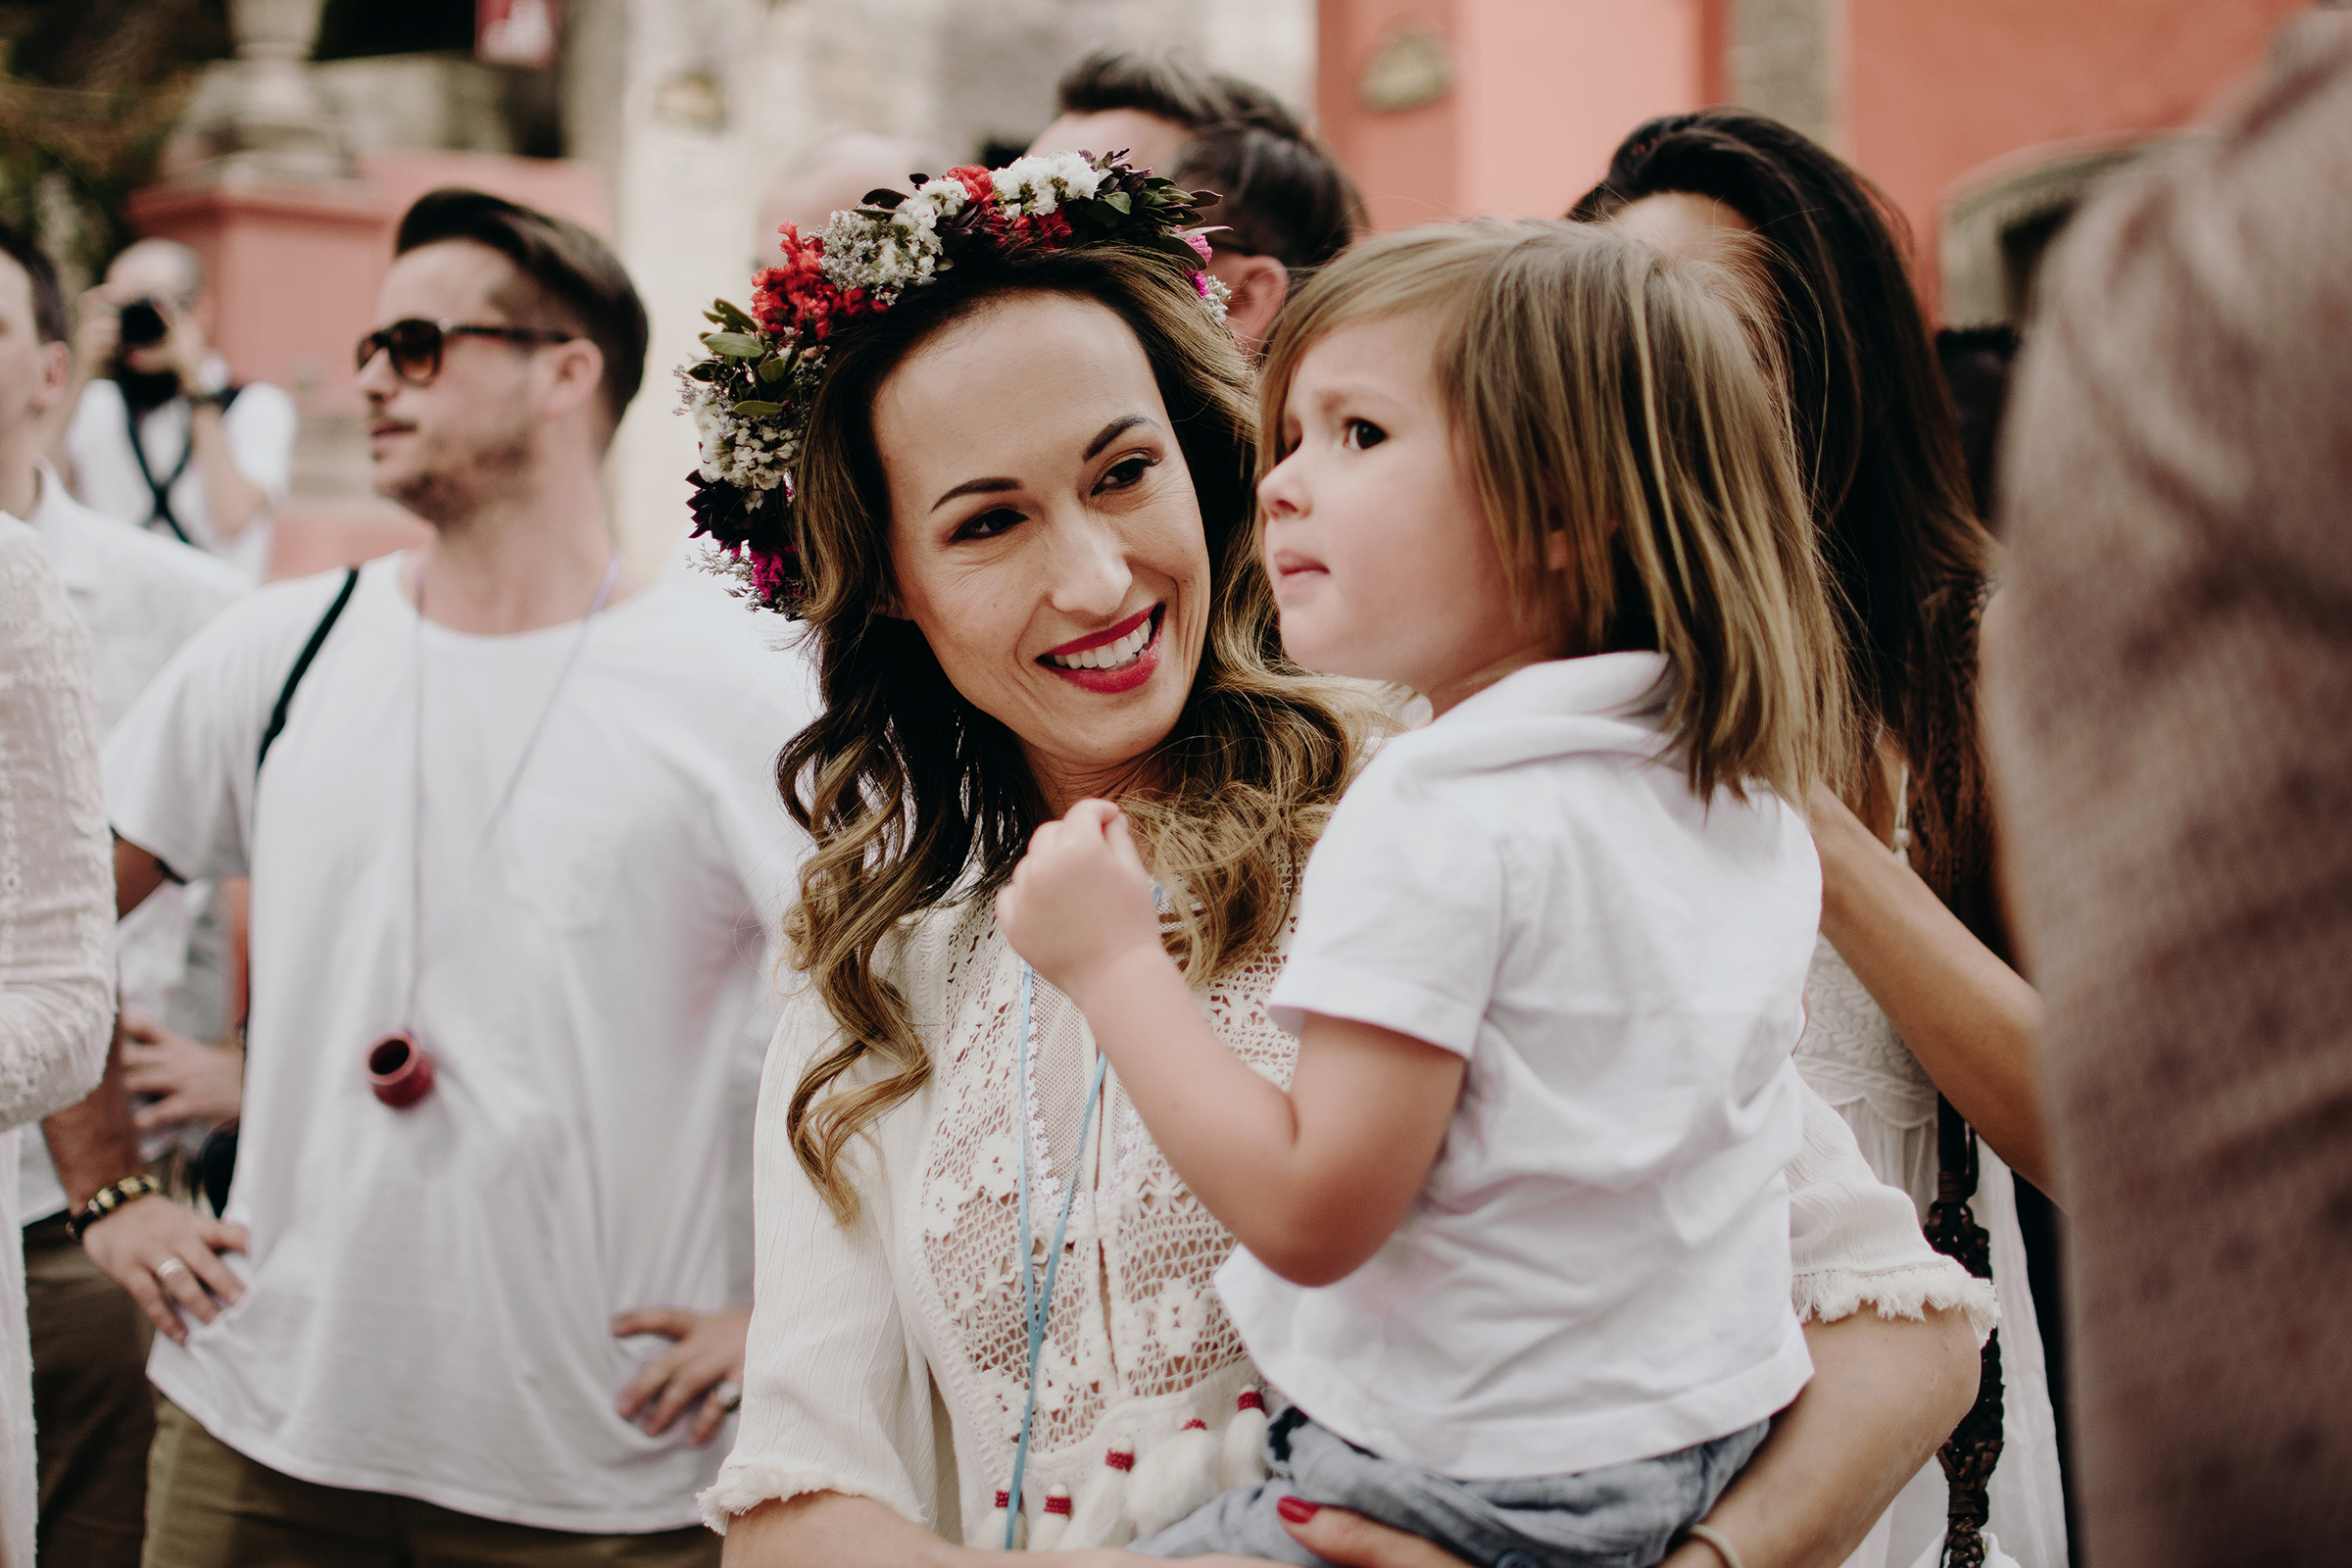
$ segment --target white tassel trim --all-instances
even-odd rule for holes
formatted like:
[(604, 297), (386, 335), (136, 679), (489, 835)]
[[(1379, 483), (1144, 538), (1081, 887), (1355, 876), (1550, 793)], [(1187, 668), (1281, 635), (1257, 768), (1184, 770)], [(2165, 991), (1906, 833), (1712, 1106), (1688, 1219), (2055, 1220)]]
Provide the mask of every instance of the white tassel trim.
[(1029, 1540), (1028, 1549), (1035, 1551), (1053, 1551), (1058, 1549), (1068, 1530), (1073, 1514), (1073, 1502), (1067, 1488), (1057, 1485), (1049, 1488)]
[(1125, 1494), (1136, 1456), (1130, 1447), (1109, 1449), (1103, 1463), (1082, 1489), (1073, 1508), (1072, 1518), (1060, 1540), (1059, 1550), (1123, 1546), (1134, 1539), (1133, 1527), (1126, 1514)]
[(1218, 1441), (1201, 1420), (1188, 1420), (1177, 1434), (1141, 1456), (1127, 1489), (1127, 1515), (1134, 1521), (1138, 1537), (1151, 1536), (1190, 1515), (1217, 1494)]
[[(1009, 1492), (1002, 1489), (995, 1493), (995, 1505), (985, 1519), (977, 1540), (967, 1544), (975, 1548), (987, 1551), (1001, 1551), (1005, 1549), (1005, 1533), (1009, 1510)], [(1011, 1550), (1024, 1550), (1026, 1545), (1025, 1518), (1014, 1518)]]
[(1256, 1389), (1247, 1389), (1237, 1397), (1235, 1414), (1222, 1436), (1217, 1471), (1220, 1489), (1229, 1490), (1257, 1486), (1265, 1481), (1267, 1475), (1264, 1447), (1269, 1421), (1263, 1396)]

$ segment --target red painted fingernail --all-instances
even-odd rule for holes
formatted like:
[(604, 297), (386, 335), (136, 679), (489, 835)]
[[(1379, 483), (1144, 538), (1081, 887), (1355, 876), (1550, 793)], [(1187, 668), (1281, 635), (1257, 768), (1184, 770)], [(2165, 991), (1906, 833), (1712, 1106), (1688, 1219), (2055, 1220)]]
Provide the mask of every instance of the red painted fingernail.
[(1277, 1509), (1282, 1518), (1292, 1523), (1302, 1524), (1310, 1521), (1319, 1510), (1321, 1505), (1295, 1495), (1285, 1495), (1278, 1500)]

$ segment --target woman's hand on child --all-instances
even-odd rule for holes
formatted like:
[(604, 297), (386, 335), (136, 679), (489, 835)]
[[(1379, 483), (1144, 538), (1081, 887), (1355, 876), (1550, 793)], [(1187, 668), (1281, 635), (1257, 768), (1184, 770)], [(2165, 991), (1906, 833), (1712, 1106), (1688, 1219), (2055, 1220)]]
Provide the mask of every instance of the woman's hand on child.
[(1089, 799), (1078, 802), (1063, 818), (1041, 826), (997, 903), (997, 921), (1012, 948), (1056, 989), (1076, 1001), (1089, 982), (1131, 951), (1159, 948), (1158, 921), (1151, 877), (1134, 846), (1122, 811), (1109, 802)]

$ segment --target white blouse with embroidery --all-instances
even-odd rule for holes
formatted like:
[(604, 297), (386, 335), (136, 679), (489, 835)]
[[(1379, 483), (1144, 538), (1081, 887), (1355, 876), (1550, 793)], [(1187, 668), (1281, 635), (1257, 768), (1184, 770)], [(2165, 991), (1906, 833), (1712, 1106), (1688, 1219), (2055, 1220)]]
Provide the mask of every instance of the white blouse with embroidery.
[[(1034, 989), (1028, 1104), (1017, 1105), (1020, 968), (981, 899), (912, 920), (883, 964), (906, 998), (936, 1068), (926, 1087), (876, 1121), (847, 1156), (862, 1212), (844, 1228), (797, 1164), (783, 1123), (804, 1064), (834, 1047), (839, 1033), (821, 1000), (806, 990), (789, 1001), (764, 1067), (757, 1144), (758, 1283), (737, 1446), (701, 1502), (712, 1528), (768, 1499), (826, 1490), (869, 1497), (956, 1541), (976, 1534), (1009, 1476), (1026, 1391), (1027, 1335), (1016, 1257), (1017, 1117), (1028, 1118), (1034, 1155), (1028, 1254), (1041, 1272), (1074, 1163), (1078, 1185), (1048, 1322), (1024, 1492), (1032, 1515), (1053, 1487), (1078, 1494), (1115, 1446), (1148, 1457), (1191, 1420), (1221, 1430), (1256, 1377), (1210, 1283), (1235, 1243), (1168, 1167), (1112, 1075), (1084, 1152), (1075, 1149), (1096, 1050), (1081, 1014), (1042, 981)], [(1889, 1318), (1959, 1305), (1983, 1336), (1995, 1316), (1991, 1291), (1926, 1248), (1909, 1198), (1873, 1180), (1837, 1113), (1808, 1094), (1804, 1149), (1789, 1167), (1795, 1305), (1801, 1316), (1833, 1321), (1868, 1301)], [(1263, 1003), (1282, 962), (1279, 949), (1235, 965), (1198, 996), (1218, 1036), (1269, 1080), (1287, 1084), (1298, 1043), (1268, 1017)]]

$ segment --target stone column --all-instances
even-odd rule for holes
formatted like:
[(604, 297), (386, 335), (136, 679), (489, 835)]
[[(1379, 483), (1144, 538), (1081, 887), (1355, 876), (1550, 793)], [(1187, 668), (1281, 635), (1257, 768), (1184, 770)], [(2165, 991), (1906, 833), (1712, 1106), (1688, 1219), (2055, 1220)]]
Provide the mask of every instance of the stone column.
[(306, 65), (318, 35), (321, 0), (229, 0), (228, 17), (237, 58), (210, 69), (165, 154), (166, 176), (175, 183), (220, 184), (303, 184), (345, 179), (352, 174), (351, 153), (336, 117), (314, 90)]
[(1845, 20), (1842, 0), (1732, 0), (1728, 71), (1733, 100), (1741, 106), (1773, 116), (1835, 151), (1845, 152), (1839, 73)]

